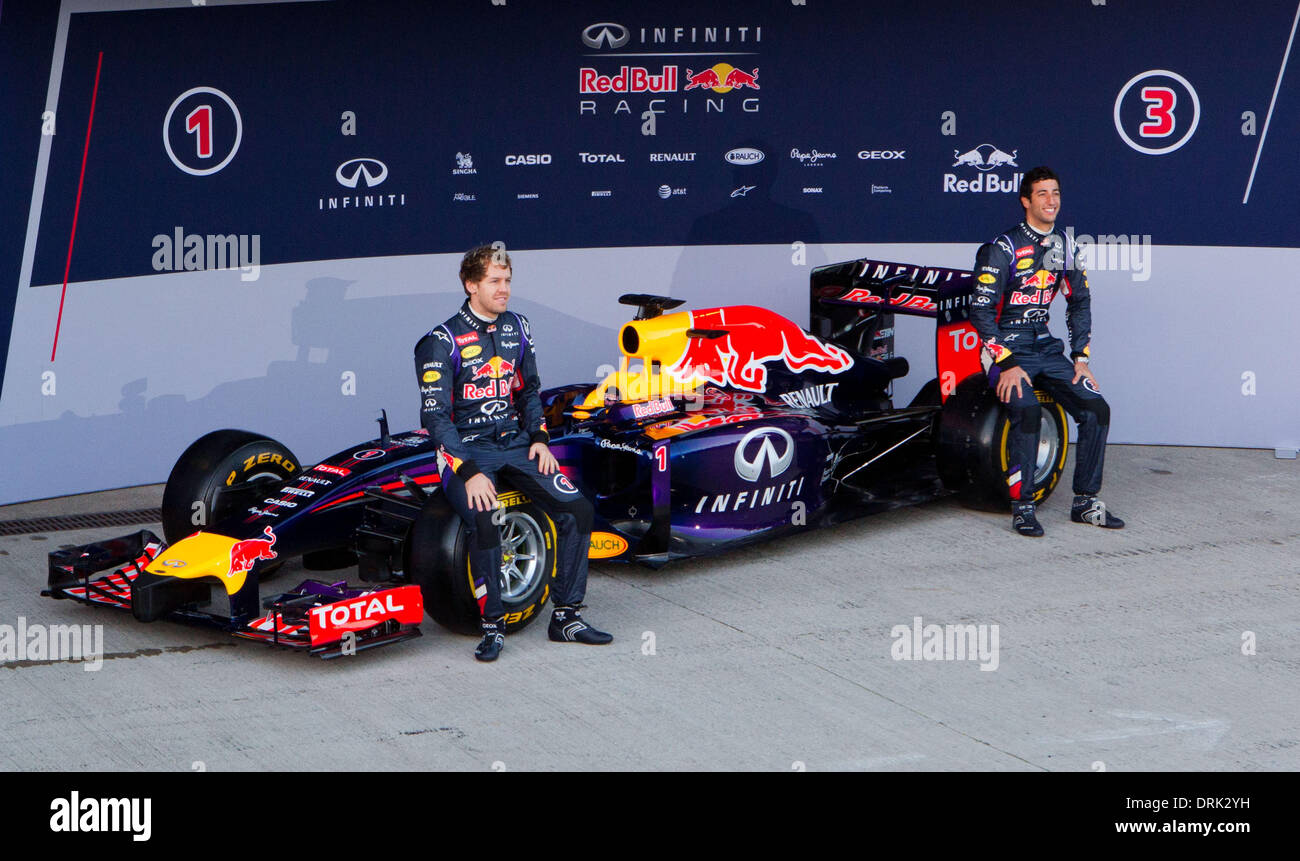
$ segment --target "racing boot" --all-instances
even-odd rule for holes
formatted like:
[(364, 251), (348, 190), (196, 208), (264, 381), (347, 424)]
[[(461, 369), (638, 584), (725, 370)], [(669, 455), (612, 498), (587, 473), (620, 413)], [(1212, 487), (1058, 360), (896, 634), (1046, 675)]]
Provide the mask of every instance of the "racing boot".
[(1033, 502), (1026, 503), (1013, 503), (1013, 529), (1020, 534), (1029, 537), (1040, 537), (1044, 536), (1044, 530), (1036, 518), (1036, 508)]
[(612, 635), (598, 630), (586, 623), (578, 612), (586, 605), (557, 605), (553, 612), (548, 630), (549, 639), (556, 642), (576, 642), (591, 645), (604, 645), (613, 641)]
[(1110, 529), (1119, 529), (1124, 527), (1125, 522), (1108, 511), (1105, 503), (1095, 496), (1091, 495), (1075, 495), (1071, 511), (1071, 521), (1081, 523), (1090, 523), (1097, 526)]
[(482, 623), (483, 638), (474, 653), (477, 660), (487, 662), (497, 660), (503, 648), (505, 627), (504, 618), (491, 621), (485, 620)]

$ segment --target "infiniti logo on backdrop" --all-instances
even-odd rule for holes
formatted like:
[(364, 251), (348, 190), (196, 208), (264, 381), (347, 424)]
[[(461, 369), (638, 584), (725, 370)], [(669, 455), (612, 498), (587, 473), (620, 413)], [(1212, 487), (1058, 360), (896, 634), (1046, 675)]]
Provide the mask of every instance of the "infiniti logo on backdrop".
[(364, 186), (369, 187), (375, 187), (383, 183), (388, 175), (388, 170), (385, 164), (377, 159), (369, 158), (356, 158), (340, 164), (336, 170), (336, 180), (343, 186), (347, 188), (356, 188), (360, 180), (364, 177)]
[[(793, 459), (794, 453), (794, 444), (790, 435), (782, 429), (774, 427), (766, 427), (753, 430), (746, 435), (737, 446), (734, 457), (734, 465), (737, 475), (751, 482), (756, 482), (762, 477), (764, 466), (767, 465), (770, 477), (775, 478), (786, 471)], [(756, 454), (751, 458), (746, 453), (751, 442), (758, 437), (762, 439)], [(783, 442), (783, 449), (779, 454), (773, 440), (774, 436)]]
[(590, 25), (582, 31), (582, 42), (590, 48), (598, 50), (604, 47), (615, 49), (622, 47), (629, 41), (630, 34), (627, 28), (620, 24), (609, 22), (603, 22)]

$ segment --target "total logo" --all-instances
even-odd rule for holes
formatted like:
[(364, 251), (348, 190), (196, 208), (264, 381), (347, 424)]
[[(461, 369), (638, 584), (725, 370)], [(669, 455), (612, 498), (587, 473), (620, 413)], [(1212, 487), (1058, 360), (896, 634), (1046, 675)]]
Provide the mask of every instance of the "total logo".
[(318, 210), (363, 209), (404, 206), (406, 202), (404, 192), (375, 193), (371, 191), (384, 184), (389, 177), (389, 170), (386, 164), (378, 159), (367, 157), (360, 157), (341, 162), (334, 171), (334, 179), (343, 188), (356, 191), (354, 195), (331, 196), (318, 198)]
[(974, 168), (977, 172), (972, 178), (960, 179), (955, 173), (944, 173), (943, 192), (969, 193), (988, 192), (1017, 193), (1024, 172), (1013, 173), (1010, 180), (990, 171), (1000, 167), (1019, 167), (1017, 161), (1018, 149), (1008, 153), (993, 145), (985, 143), (965, 152), (954, 150), (953, 168), (964, 167)]
[(552, 165), (552, 158), (551, 154), (527, 154), (525, 155), (509, 155), (505, 156), (505, 166), (511, 166)]
[(666, 184), (658, 186), (657, 193), (660, 198), (666, 200), (674, 196), (683, 196), (687, 194), (687, 188), (676, 188)]
[(578, 155), (582, 163), (589, 164), (627, 163), (624, 157), (621, 153), (596, 153), (580, 152)]

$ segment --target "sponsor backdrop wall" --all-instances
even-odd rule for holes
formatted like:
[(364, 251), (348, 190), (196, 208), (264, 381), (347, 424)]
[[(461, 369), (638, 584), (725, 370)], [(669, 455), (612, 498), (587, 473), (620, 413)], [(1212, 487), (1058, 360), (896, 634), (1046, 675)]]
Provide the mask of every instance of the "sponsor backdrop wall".
[[(381, 407), (397, 429), (416, 426), (418, 402), (410, 351), (420, 335), (459, 305), (458, 254), (476, 241), (502, 241), (516, 258), (514, 307), (532, 317), (546, 384), (590, 380), (614, 358), (622, 292), (666, 293), (699, 305), (764, 304), (806, 325), (808, 272), (816, 265), (859, 256), (968, 268), (978, 245), (1019, 221), (1015, 190), (1023, 170), (1047, 162), (1064, 176), (1061, 221), (1090, 249), (1095, 369), (1113, 409), (1112, 441), (1289, 448), (1300, 446), (1300, 409), (1291, 341), (1299, 217), (1300, 81), (1288, 70), (1297, 3), (1067, 2), (1052, 3), (773, 2), (394, 2), (178, 3), (3, 0), (0, 10), (0, 153), (6, 204), (0, 216), (0, 444), (5, 454), (0, 503), (161, 480), (189, 441), (215, 427), (245, 427), (277, 436), (308, 462), (370, 435)], [(933, 373), (933, 328), (900, 317), (898, 349), (914, 366), (895, 392), (904, 401)]]

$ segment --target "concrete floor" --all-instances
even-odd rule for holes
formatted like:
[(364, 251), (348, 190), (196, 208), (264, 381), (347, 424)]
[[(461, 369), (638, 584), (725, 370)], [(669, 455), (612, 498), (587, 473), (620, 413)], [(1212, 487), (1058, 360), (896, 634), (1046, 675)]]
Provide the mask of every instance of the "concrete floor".
[[(587, 617), (618, 636), (607, 648), (550, 644), (541, 624), (510, 637), (500, 662), (483, 666), (472, 660), (473, 639), (447, 633), (427, 619), (419, 640), (327, 663), (234, 640), (224, 635), (171, 623), (137, 624), (129, 615), (40, 598), (48, 551), (134, 530), (140, 527), (0, 537), (0, 624), (102, 624), (105, 659), (98, 673), (68, 662), (0, 663), (5, 732), (0, 735), (0, 769), (251, 770), (327, 769), (530, 770), (1278, 770), (1300, 769), (1300, 466), (1269, 451), (1111, 446), (1104, 498), (1130, 525), (1119, 532), (1068, 523), (1068, 486), (1039, 511), (1048, 536), (1034, 541), (1010, 533), (1008, 516), (972, 512), (947, 499), (660, 570), (593, 564)], [(894, 660), (894, 626), (912, 626), (920, 623), (998, 626), (997, 664), (987, 660)], [(0, 520), (158, 505), (160, 485), (0, 508)], [(292, 586), (298, 570), (291, 562), (273, 582)]]

